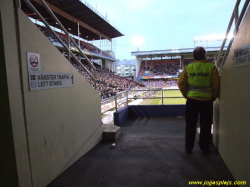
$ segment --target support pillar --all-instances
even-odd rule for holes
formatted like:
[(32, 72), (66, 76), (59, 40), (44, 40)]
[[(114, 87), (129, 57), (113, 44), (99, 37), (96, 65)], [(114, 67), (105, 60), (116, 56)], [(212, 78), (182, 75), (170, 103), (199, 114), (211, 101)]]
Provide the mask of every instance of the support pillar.
[(105, 63), (105, 59), (101, 59), (101, 66), (102, 70), (104, 68), (106, 68)]
[(182, 55), (180, 61), (181, 59), (181, 69), (183, 69), (183, 71), (185, 67), (184, 63), (184, 59)]
[[(68, 49), (70, 49), (70, 37), (71, 36), (67, 35), (67, 45)], [(68, 50), (68, 52), (67, 52), (69, 63), (70, 61), (70, 50)]]

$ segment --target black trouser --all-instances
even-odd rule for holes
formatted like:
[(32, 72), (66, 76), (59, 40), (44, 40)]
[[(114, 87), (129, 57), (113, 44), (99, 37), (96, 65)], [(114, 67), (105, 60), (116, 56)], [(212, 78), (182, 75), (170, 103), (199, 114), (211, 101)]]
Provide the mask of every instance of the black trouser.
[(213, 101), (202, 101), (191, 99), (187, 99), (186, 106), (186, 114), (185, 118), (186, 122), (186, 131), (185, 144), (185, 148), (188, 149), (192, 150), (194, 146), (196, 130), (197, 122), (199, 114), (200, 114), (200, 135), (199, 144), (202, 151), (206, 151), (209, 150), (209, 145), (211, 141), (211, 127), (213, 115)]

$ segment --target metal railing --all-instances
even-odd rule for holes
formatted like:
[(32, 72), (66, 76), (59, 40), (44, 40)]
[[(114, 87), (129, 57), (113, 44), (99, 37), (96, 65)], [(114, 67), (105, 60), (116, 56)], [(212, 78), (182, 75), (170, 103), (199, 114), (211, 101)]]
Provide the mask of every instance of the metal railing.
[[(221, 46), (221, 48), (218, 55), (216, 63), (216, 66), (220, 74), (222, 71), (222, 69), (225, 63), (230, 50), (232, 45), (234, 41), (234, 39), (238, 32), (239, 28), (240, 25), (247, 9), (250, 0), (246, 0), (242, 9), (239, 17), (238, 18), (238, 13), (239, 5), (241, 0), (237, 0), (236, 4), (234, 9), (230, 20), (229, 23), (225, 36), (224, 40)], [(220, 67), (218, 67), (219, 65), (220, 59), (221, 61), (221, 56), (223, 52), (224, 47), (227, 40), (228, 35), (230, 31), (234, 20), (235, 20), (234, 36), (235, 37), (232, 37), (229, 43), (226, 51), (223, 57), (222, 61), (220, 65)]]
[(81, 66), (95, 82), (95, 90), (96, 88), (96, 69), (92, 62), (89, 59), (70, 35), (68, 32), (55, 15), (49, 7), (45, 2), (44, 0), (40, 0), (44, 7), (54, 20), (58, 25), (61, 30), (65, 32), (65, 34), (67, 37), (67, 41), (68, 45), (72, 42), (82, 57), (85, 58), (90, 66), (94, 71), (94, 75), (84, 66), (83, 65), (80, 60), (78, 60), (72, 52), (71, 53), (70, 47), (65, 44), (61, 39), (54, 31), (47, 22), (37, 10), (29, 0), (24, 0), (24, 1), (33, 12), (36, 13), (36, 14), (45, 25), (57, 39), (66, 50), (67, 50), (68, 54), (68, 59), (70, 62), (70, 58), (73, 58), (77, 63), (81, 65)]
[[(184, 98), (183, 96), (177, 97), (179, 96), (172, 97), (168, 97), (164, 96), (164, 91), (166, 91), (169, 89), (164, 89), (160, 88), (162, 89), (150, 89), (152, 90), (147, 89), (133, 90), (128, 90), (121, 93), (119, 93), (114, 97), (113, 98), (115, 101), (115, 109), (117, 112), (118, 108), (122, 108), (124, 106), (128, 105), (131, 100), (143, 99), (159, 99), (161, 100), (158, 104), (164, 105), (164, 99), (171, 99)], [(175, 90), (180, 90), (178, 89), (172, 89)], [(120, 106), (122, 107), (119, 107)]]

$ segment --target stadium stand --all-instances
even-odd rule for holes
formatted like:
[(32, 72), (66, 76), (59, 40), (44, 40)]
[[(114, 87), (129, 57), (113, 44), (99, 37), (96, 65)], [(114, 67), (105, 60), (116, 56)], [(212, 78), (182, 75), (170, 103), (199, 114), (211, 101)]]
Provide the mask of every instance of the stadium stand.
[(177, 70), (180, 69), (179, 60), (175, 59), (169, 59), (165, 60), (157, 61), (158, 62), (154, 63), (154, 67), (151, 71), (153, 75), (177, 75), (175, 74), (179, 71)]
[(146, 62), (144, 61), (142, 61), (138, 75), (139, 76), (143, 76), (145, 71), (146, 66)]
[[(193, 59), (184, 59), (184, 66), (189, 65), (187, 64), (191, 64), (189, 63), (196, 61)], [(215, 64), (214, 60), (210, 59), (208, 59), (208, 61), (214, 64)], [(222, 60), (222, 58), (219, 63), (219, 66), (220, 64)]]
[(189, 64), (194, 61), (196, 60), (193, 59), (184, 59), (184, 66), (188, 65)]
[[(89, 43), (85, 42), (82, 40), (80, 40), (80, 46), (82, 50), (89, 52), (94, 53), (107, 57), (113, 57), (111, 56), (105, 52), (93, 45)], [(38, 25), (37, 25), (38, 27), (51, 42), (56, 42), (60, 43), (58, 41), (53, 35), (50, 31), (50, 30), (45, 27)], [(66, 35), (59, 32), (56, 32), (57, 34), (60, 38), (65, 44), (67, 43), (66, 39)], [(75, 47), (73, 43), (70, 43), (71, 47)], [(75, 42), (78, 43), (78, 41), (79, 40), (75, 39)]]
[(152, 80), (147, 80), (149, 81), (142, 81), (143, 84), (148, 88), (163, 88), (165, 85), (165, 81), (161, 80), (156, 81)]
[(178, 59), (166, 59), (162, 60), (150, 60), (146, 62), (147, 61), (142, 61), (138, 76), (151, 75), (176, 75), (176, 74), (180, 68), (179, 61)]
[[(94, 63), (94, 67), (95, 65), (97, 71), (96, 75), (97, 79), (97, 87), (96, 91), (100, 94), (101, 99), (106, 99), (106, 98), (114, 96), (119, 92), (134, 88), (135, 87), (139, 85), (140, 84), (133, 81), (117, 75), (116, 76), (114, 72), (108, 70), (108, 69), (103, 67), (103, 68), (98, 64)], [(78, 65), (73, 62), (71, 62), (74, 67), (76, 68), (79, 73), (83, 75), (93, 88), (95, 83), (89, 75), (82, 70), (84, 69), (80, 66), (76, 66)], [(82, 63), (89, 71), (93, 72), (92, 68), (86, 63)]]
[[(110, 71), (106, 68), (102, 69), (100, 65), (94, 63), (95, 68), (96, 67), (97, 71), (96, 75), (97, 81), (97, 86), (96, 90), (100, 95), (101, 99), (105, 99), (109, 97), (115, 96), (118, 92), (133, 88), (139, 84), (132, 81), (121, 77), (114, 74), (114, 72)], [(80, 40), (80, 45), (81, 49), (85, 51), (102, 55), (108, 57), (112, 57), (106, 53), (95, 46), (89, 43)], [(79, 65), (78, 66), (75, 62), (71, 61), (71, 64), (76, 68), (79, 73), (83, 75), (90, 84), (94, 87), (94, 82), (90, 76), (86, 73), (85, 73), (83, 68)], [(58, 41), (53, 35), (50, 31), (50, 30), (42, 26), (38, 25), (37, 26), (52, 43), (55, 43), (53, 42), (59, 43)], [(57, 34), (60, 38), (65, 44), (67, 43), (66, 39), (66, 35), (59, 32), (56, 32)], [(82, 60), (83, 65), (86, 68), (91, 72), (93, 73), (93, 71), (89, 65), (83, 61)], [(71, 47), (75, 47), (73, 43), (70, 43)], [(75, 39), (75, 42), (78, 43), (78, 39)]]

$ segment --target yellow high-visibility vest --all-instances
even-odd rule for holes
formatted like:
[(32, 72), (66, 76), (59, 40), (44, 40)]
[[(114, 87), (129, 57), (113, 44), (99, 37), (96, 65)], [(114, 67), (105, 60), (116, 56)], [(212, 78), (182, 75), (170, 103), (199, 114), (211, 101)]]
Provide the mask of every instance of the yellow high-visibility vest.
[(213, 70), (215, 67), (212, 63), (206, 62), (196, 62), (190, 64), (185, 67), (185, 69), (188, 79), (188, 89), (187, 96), (190, 97), (213, 98), (212, 97), (212, 91), (211, 78)]

